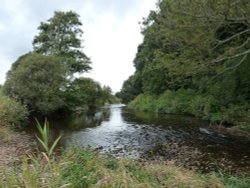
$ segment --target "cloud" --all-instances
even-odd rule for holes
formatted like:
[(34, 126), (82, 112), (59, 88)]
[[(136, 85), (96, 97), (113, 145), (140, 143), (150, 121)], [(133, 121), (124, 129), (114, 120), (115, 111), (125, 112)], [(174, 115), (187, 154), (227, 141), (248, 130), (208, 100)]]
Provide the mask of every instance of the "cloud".
[(76, 0), (72, 1), (64, 0), (3, 0), (0, 9), (0, 39), (1, 43), (0, 50), (0, 84), (4, 82), (5, 78), (5, 74), (10, 68), (12, 63), (20, 56), (32, 50), (32, 41), (34, 37), (38, 32), (37, 28), (41, 22), (46, 20), (53, 16), (53, 12), (57, 10), (64, 11), (74, 10), (78, 13), (83, 24), (84, 38), (84, 51), (86, 55), (90, 56), (93, 63), (93, 71), (89, 74), (84, 74), (97, 80), (103, 85), (109, 85), (114, 91), (118, 91), (121, 87), (122, 83), (126, 79), (132, 74), (134, 70), (132, 62), (136, 52), (137, 46), (142, 40), (138, 23), (142, 18), (147, 16), (149, 10), (154, 8), (155, 2), (152, 0), (142, 0), (138, 1), (130, 0), (111, 0), (107, 1), (99, 0)]

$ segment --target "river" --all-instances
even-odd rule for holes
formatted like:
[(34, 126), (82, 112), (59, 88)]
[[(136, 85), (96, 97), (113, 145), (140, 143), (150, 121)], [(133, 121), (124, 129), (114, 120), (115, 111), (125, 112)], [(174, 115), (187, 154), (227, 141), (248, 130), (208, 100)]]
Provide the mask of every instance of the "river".
[(198, 169), (207, 172), (222, 169), (228, 171), (245, 171), (250, 172), (250, 141), (245, 138), (231, 136), (213, 132), (208, 129), (208, 123), (193, 117), (180, 115), (163, 115), (141, 112), (137, 112), (126, 109), (125, 105), (117, 104), (101, 108), (98, 112), (88, 115), (77, 115), (65, 118), (59, 121), (50, 121), (53, 136), (62, 135), (61, 144), (65, 149), (77, 146), (80, 147), (88, 147), (95, 148), (102, 153), (107, 153), (117, 157), (127, 156), (136, 159), (159, 160), (175, 161), (175, 163), (194, 169)]

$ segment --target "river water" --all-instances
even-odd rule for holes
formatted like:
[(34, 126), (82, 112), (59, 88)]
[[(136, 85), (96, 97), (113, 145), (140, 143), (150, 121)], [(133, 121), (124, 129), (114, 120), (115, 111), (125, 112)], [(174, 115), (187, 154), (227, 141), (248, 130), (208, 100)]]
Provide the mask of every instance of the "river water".
[(201, 168), (205, 171), (218, 169), (235, 170), (236, 169), (250, 172), (250, 141), (244, 138), (236, 137), (213, 132), (208, 130), (208, 123), (189, 116), (177, 115), (160, 115), (149, 113), (137, 112), (126, 109), (124, 105), (118, 104), (104, 107), (94, 114), (73, 116), (65, 118), (59, 121), (50, 121), (52, 132), (56, 136), (62, 134), (61, 145), (66, 149), (77, 146), (80, 147), (88, 147), (95, 148), (101, 152), (110, 154), (116, 156), (127, 156), (138, 159), (138, 158), (174, 160), (179, 164), (183, 164), (188, 167)]

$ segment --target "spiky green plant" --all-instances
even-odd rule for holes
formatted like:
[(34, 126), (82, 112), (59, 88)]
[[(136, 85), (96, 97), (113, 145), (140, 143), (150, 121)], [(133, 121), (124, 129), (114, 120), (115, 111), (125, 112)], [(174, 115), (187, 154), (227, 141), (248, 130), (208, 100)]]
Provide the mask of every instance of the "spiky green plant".
[(57, 139), (53, 142), (51, 146), (50, 147), (49, 140), (49, 124), (46, 118), (45, 120), (43, 128), (40, 123), (37, 119), (35, 119), (36, 121), (36, 127), (37, 127), (40, 134), (41, 138), (36, 135), (36, 137), (39, 142), (45, 151), (48, 156), (51, 156), (60, 139), (61, 139), (61, 136), (57, 137)]

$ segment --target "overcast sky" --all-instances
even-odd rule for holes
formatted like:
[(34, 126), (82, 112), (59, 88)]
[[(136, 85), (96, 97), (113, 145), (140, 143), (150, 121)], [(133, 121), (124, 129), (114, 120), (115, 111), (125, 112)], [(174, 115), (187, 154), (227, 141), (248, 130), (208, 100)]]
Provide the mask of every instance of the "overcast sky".
[(0, 8), (0, 84), (4, 84), (6, 72), (10, 69), (12, 63), (20, 56), (32, 50), (32, 41), (34, 36), (38, 34), (37, 28), (41, 22), (46, 20), (53, 16), (53, 11), (67, 11), (72, 10), (78, 13), (83, 24), (82, 28), (84, 32), (84, 53), (91, 58), (93, 71), (89, 74), (84, 76), (90, 76), (103, 85), (109, 85), (114, 92), (119, 91), (124, 80), (128, 78), (134, 71), (133, 62), (137, 49), (138, 44), (142, 43), (142, 37), (140, 33), (140, 27), (138, 22), (142, 21), (142, 18), (147, 16), (150, 10), (155, 9), (156, 0), (68, 0), (2, 0)]

